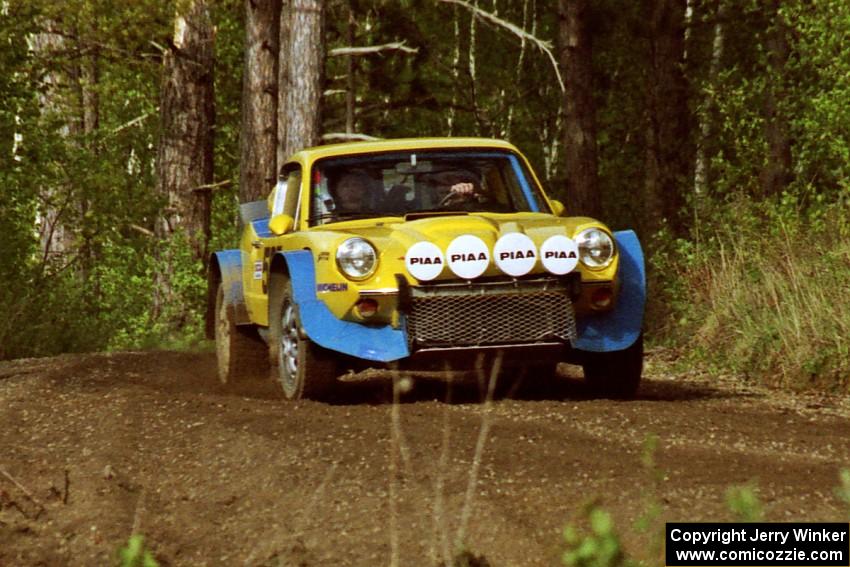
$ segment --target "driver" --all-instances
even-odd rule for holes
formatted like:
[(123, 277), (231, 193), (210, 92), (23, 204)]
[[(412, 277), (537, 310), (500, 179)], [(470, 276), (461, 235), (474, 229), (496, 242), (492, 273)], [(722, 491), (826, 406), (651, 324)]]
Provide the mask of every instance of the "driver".
[(473, 205), (487, 202), (487, 197), (483, 194), (477, 177), (469, 171), (457, 170), (440, 174), (435, 178), (437, 202), (439, 206), (464, 205)]
[(345, 173), (335, 184), (331, 194), (334, 199), (335, 213), (352, 213), (365, 212), (368, 207), (368, 198), (371, 181), (370, 177), (363, 173), (359, 172)]

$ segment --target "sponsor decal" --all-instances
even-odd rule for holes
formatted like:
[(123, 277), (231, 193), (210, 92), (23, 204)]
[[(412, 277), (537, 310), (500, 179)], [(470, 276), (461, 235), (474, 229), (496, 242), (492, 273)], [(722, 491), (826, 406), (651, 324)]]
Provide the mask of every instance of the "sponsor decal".
[(404, 259), (408, 272), (420, 281), (429, 281), (434, 279), (440, 275), (445, 265), (445, 259), (440, 248), (431, 242), (422, 241), (415, 244), (408, 249)]
[(337, 283), (317, 283), (316, 289), (318, 293), (339, 292), (343, 292), (348, 290), (348, 284), (344, 282), (340, 283)]
[(253, 277), (254, 280), (261, 280), (263, 277), (263, 273), (264, 261), (255, 261), (253, 265), (254, 266)]
[(571, 239), (562, 235), (556, 235), (547, 239), (540, 248), (540, 258), (546, 270), (557, 275), (563, 275), (572, 271), (576, 268), (578, 261), (578, 248), (575, 242)]
[(474, 235), (463, 235), (454, 239), (449, 245), (446, 251), (447, 263), (452, 272), (464, 279), (475, 279), (484, 273), (489, 265), (490, 255), (488, 248), (484, 241)]
[(528, 274), (533, 268), (537, 260), (538, 253), (535, 245), (531, 238), (521, 233), (508, 233), (499, 238), (494, 247), (493, 254), (495, 262), (503, 272), (511, 276), (518, 277)]
[(328, 251), (323, 252), (319, 253), (317, 260), (317, 262), (325, 261), (329, 261), (330, 256)]

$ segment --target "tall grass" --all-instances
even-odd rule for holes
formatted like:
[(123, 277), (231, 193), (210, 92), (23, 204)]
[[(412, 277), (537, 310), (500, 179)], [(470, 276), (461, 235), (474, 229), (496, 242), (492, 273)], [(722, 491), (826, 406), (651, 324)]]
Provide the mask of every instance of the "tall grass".
[(850, 388), (850, 227), (846, 207), (837, 205), (801, 212), (791, 200), (776, 203), (738, 204), (719, 212), (708, 235), (702, 242), (682, 241), (655, 256), (657, 273), (668, 287), (664, 299), (671, 312), (668, 336), (703, 360), (770, 385), (798, 389), (814, 388), (845, 392)]

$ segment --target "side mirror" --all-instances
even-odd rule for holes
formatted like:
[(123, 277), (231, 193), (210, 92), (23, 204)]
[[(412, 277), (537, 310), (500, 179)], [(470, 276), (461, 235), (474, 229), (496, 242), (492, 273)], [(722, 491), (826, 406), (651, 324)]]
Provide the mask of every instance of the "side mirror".
[(565, 208), (564, 204), (560, 201), (555, 199), (551, 199), (550, 202), (553, 212), (554, 216), (561, 216), (565, 213)]
[(270, 219), (269, 227), (272, 232), (277, 235), (284, 234), (292, 229), (294, 222), (293, 217), (287, 214), (280, 214)]

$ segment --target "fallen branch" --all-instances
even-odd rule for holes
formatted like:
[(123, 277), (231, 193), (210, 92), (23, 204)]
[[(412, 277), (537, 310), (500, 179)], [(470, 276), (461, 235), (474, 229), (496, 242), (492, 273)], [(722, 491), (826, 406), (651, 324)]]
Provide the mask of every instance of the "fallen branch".
[(561, 91), (565, 93), (565, 86), (559, 70), (557, 62), (552, 52), (552, 46), (550, 42), (542, 40), (513, 24), (479, 8), (471, 4), (465, 0), (437, 0), (440, 2), (453, 4), (461, 6), (471, 11), (473, 15), (484, 21), (507, 30), (522, 39), (532, 43), (547, 55), (551, 63), (559, 84)]
[(0, 467), (0, 473), (11, 482), (32, 502), (40, 508), (40, 511), (44, 511), (45, 507), (30, 491), (7, 472), (4, 468)]
[(328, 56), (357, 56), (374, 54), (386, 51), (398, 51), (409, 54), (417, 54), (419, 49), (406, 46), (404, 41), (399, 42), (395, 42), (379, 45), (360, 47), (344, 47), (332, 49), (328, 52)]

